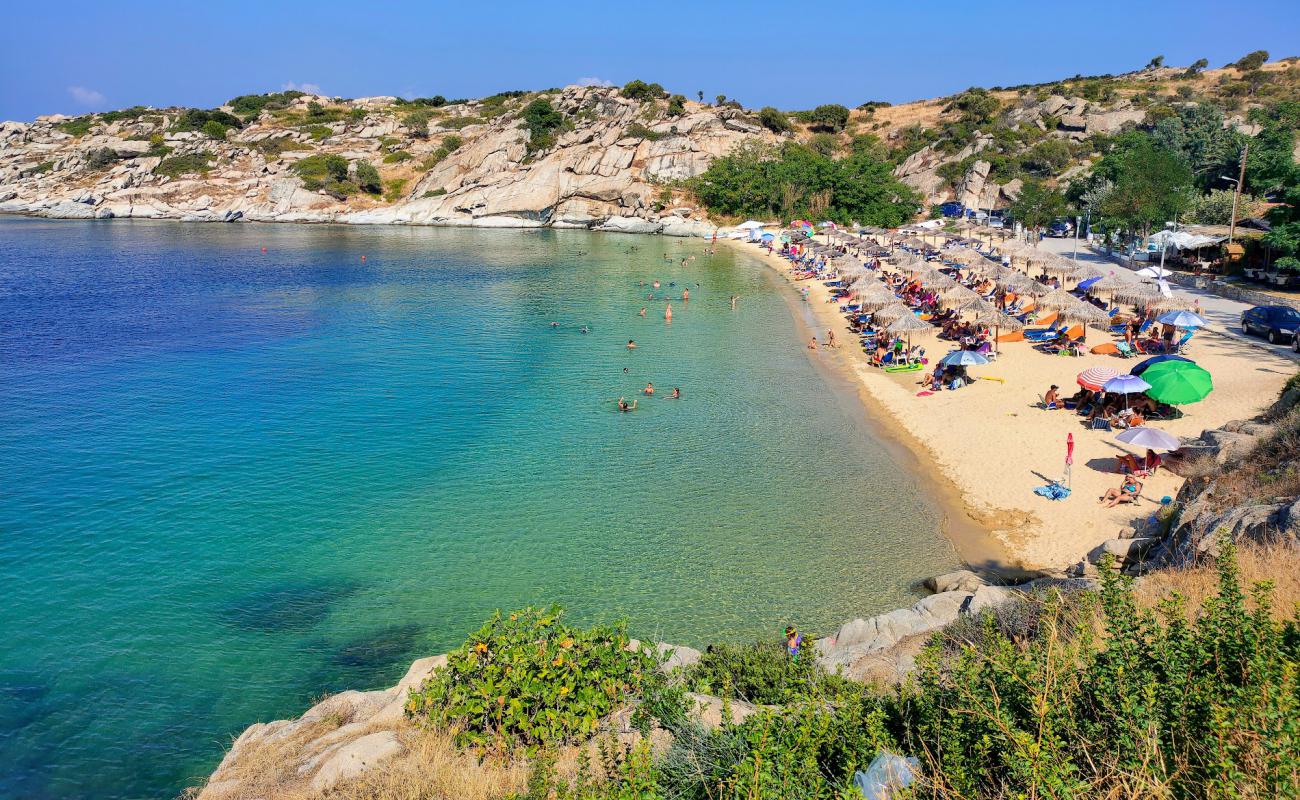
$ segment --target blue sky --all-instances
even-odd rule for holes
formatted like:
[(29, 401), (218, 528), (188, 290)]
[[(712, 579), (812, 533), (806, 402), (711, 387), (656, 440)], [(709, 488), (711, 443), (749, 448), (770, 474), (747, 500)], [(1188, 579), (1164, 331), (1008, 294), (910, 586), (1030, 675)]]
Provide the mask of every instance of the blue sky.
[(397, 2), (291, 2), (234, 0), (186, 2), (48, 0), (8, 4), (0, 37), (0, 119), (30, 119), (41, 113), (81, 113), (140, 104), (211, 107), (239, 94), (303, 87), (333, 95), (480, 96), (507, 89), (553, 87), (583, 80), (623, 83), (633, 78), (655, 81), (689, 96), (727, 94), (749, 106), (774, 105), (791, 110), (834, 101), (852, 106), (868, 100), (899, 101), (949, 94), (973, 85), (1010, 85), (1084, 74), (1116, 73), (1143, 66), (1156, 53), (1181, 66), (1204, 56), (1216, 67), (1261, 47), (1276, 57), (1300, 54), (1300, 0), (1258, 0), (1244, 7), (1221, 0), (1136, 0), (1083, 3), (1017, 2), (746, 2)]

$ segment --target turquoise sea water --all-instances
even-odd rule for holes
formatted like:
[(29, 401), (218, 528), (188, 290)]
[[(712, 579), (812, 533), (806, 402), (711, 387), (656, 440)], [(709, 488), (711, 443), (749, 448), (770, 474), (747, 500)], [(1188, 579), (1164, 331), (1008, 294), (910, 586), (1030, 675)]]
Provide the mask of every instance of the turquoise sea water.
[[(913, 582), (956, 563), (934, 506), (854, 416), (862, 412), (834, 399), (793, 324), (787, 286), (765, 269), (726, 250), (707, 257), (704, 243), (588, 233), (0, 220), (0, 798), (168, 797), (212, 769), (232, 734), (251, 722), (296, 714), (323, 691), (390, 686), (413, 658), (453, 647), (495, 608), (557, 601), (580, 621), (627, 619), (634, 635), (695, 644), (776, 635), (789, 621), (811, 631), (908, 602)], [(690, 303), (675, 302), (672, 324), (637, 282), (658, 277), (675, 296), (689, 286)], [(635, 397), (648, 380), (660, 390), (630, 415), (614, 412), (617, 396)]]

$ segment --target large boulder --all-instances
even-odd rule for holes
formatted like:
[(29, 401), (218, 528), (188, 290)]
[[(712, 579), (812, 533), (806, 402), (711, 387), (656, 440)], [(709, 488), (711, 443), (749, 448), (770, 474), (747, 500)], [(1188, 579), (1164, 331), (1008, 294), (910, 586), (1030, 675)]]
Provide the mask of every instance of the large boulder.
[(354, 777), (403, 752), (404, 748), (394, 731), (380, 731), (354, 740), (337, 748), (323, 764), (310, 783), (314, 791), (323, 792), (341, 780)]
[(958, 570), (929, 578), (924, 581), (925, 587), (935, 593), (941, 593), (955, 591), (973, 593), (988, 582), (975, 573), (969, 570)]

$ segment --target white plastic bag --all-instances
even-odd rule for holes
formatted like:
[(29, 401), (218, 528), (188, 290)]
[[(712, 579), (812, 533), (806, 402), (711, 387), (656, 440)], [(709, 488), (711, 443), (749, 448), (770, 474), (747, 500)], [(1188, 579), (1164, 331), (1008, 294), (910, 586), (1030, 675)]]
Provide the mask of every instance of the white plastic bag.
[(853, 783), (866, 800), (892, 800), (895, 790), (910, 786), (913, 782), (920, 763), (915, 757), (904, 757), (881, 751), (873, 760), (865, 772), (859, 771), (855, 773)]

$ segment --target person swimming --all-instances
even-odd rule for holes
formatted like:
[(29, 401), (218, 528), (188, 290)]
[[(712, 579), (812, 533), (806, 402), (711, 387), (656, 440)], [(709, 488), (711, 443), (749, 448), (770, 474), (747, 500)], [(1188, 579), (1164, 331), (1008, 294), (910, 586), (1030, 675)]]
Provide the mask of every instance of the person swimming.
[(643, 395), (650, 396), (654, 395), (655, 391), (652, 383), (648, 382), (647, 385), (643, 391)]
[(647, 309), (646, 307), (642, 307), (639, 313), (639, 316), (644, 317), (645, 317), (647, 313)]
[(629, 339), (626, 346), (626, 349), (635, 349), (637, 346), (634, 340)]
[(689, 289), (684, 289), (682, 295), (682, 299), (684, 302), (689, 300)]
[(681, 392), (678, 387), (674, 387), (670, 396), (670, 399), (681, 399)]
[(550, 328), (555, 328), (559, 327), (559, 325), (558, 321), (553, 321), (549, 323)]
[(666, 308), (665, 313), (665, 321), (671, 321), (673, 315), (671, 303), (669, 303)]
[(584, 325), (580, 327), (580, 333), (584, 334), (589, 333), (589, 329), (588, 326)]
[(630, 412), (636, 410), (637, 400), (635, 399), (629, 404), (624, 397), (620, 397), (617, 402), (617, 407), (620, 412)]
[(660, 281), (656, 279), (652, 283), (652, 288), (657, 289), (661, 287)]

